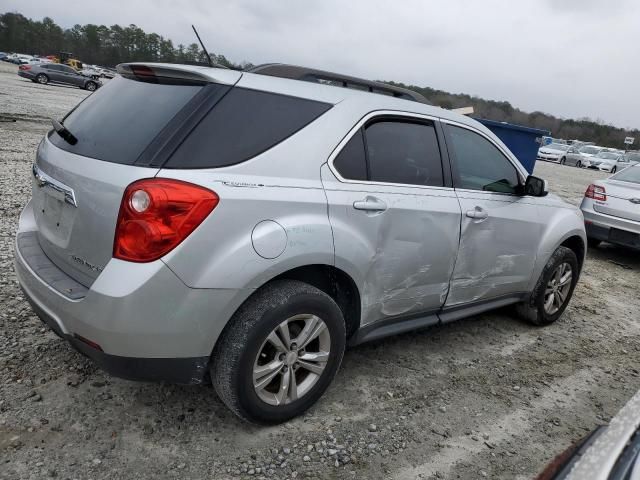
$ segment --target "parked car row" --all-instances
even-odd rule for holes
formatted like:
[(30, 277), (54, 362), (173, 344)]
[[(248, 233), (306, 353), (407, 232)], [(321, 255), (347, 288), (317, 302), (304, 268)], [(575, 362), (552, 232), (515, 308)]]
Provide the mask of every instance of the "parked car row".
[(613, 173), (640, 162), (640, 152), (625, 152), (621, 150), (612, 149), (588, 144), (576, 145), (570, 145), (559, 143), (551, 143), (540, 148), (538, 152), (538, 159), (583, 168), (590, 168)]
[[(46, 57), (15, 53), (11, 54), (3, 52), (0, 52), (0, 60), (19, 65), (32, 65), (56, 63), (61, 63), (53, 56)], [(78, 62), (74, 65), (68, 65), (82, 75), (97, 80), (101, 78), (105, 78), (112, 79), (116, 74), (116, 70), (95, 65), (82, 64), (82, 62)]]
[(44, 57), (15, 53), (11, 54), (3, 52), (0, 52), (0, 60), (11, 63), (19, 65), (29, 64), (44, 63), (50, 63), (50, 60)]

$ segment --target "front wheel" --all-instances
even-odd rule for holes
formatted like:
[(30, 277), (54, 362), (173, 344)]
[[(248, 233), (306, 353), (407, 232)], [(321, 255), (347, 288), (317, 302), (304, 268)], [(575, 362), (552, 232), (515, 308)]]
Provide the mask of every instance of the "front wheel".
[(565, 165), (566, 161), (566, 157), (562, 157), (560, 161), (561, 166), (562, 165)]
[(575, 253), (567, 247), (558, 247), (545, 266), (533, 291), (530, 300), (517, 305), (518, 314), (532, 324), (540, 326), (553, 323), (563, 314), (572, 296), (579, 276), (579, 264)]
[(581, 168), (582, 168), (582, 163), (581, 161), (577, 161), (576, 163), (576, 167)]
[(611, 171), (612, 174), (616, 173), (617, 169), (616, 166), (614, 166)]
[(39, 84), (46, 85), (49, 81), (49, 79), (47, 75), (41, 73), (36, 76), (36, 80)]
[(92, 92), (96, 90), (97, 88), (97, 84), (94, 82), (90, 81), (85, 84), (85, 89)]
[(345, 323), (340, 309), (332, 298), (320, 290), (303, 282), (291, 280), (273, 281), (259, 290), (236, 312), (221, 336), (213, 352), (211, 374), (212, 382), (219, 397), (232, 411), (245, 420), (260, 424), (278, 424), (301, 414), (320, 398), (333, 379), (341, 363), (346, 343)]

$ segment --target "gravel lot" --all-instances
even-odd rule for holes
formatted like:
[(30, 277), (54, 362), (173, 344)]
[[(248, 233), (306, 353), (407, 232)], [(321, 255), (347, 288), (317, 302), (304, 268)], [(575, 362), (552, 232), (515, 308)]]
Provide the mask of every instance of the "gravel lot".
[[(30, 168), (39, 140), (49, 128), (48, 117), (60, 117), (87, 94), (76, 88), (37, 85), (16, 76), (14, 67), (0, 64), (0, 451), (0, 478), (20, 479), (41, 478), (233, 478), (395, 478), (404, 479), (531, 478), (559, 451), (614, 415), (640, 386), (637, 356), (640, 349), (639, 307), (640, 256), (628, 250), (607, 245), (591, 251), (572, 303), (561, 321), (547, 328), (534, 328), (512, 318), (508, 309), (355, 348), (346, 353), (342, 369), (323, 399), (303, 417), (280, 427), (258, 428), (239, 421), (220, 403), (212, 388), (136, 383), (107, 376), (42, 325), (20, 293), (13, 270), (13, 244), (18, 215), (30, 192)], [(587, 185), (601, 173), (541, 163), (535, 173), (548, 179), (553, 191), (578, 204)]]

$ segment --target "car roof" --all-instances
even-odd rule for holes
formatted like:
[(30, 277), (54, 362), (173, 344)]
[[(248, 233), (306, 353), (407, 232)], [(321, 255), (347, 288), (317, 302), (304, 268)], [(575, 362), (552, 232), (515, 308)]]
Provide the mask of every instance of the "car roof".
[(360, 104), (364, 110), (372, 111), (379, 110), (388, 110), (418, 114), (434, 117), (470, 126), (496, 138), (490, 130), (474, 119), (449, 110), (419, 102), (371, 92), (295, 79), (278, 77), (256, 73), (199, 65), (192, 65), (161, 63), (136, 62), (117, 65), (118, 73), (125, 73), (135, 66), (145, 66), (169, 76), (174, 74), (194, 76), (207, 81), (232, 85), (294, 96), (329, 103), (336, 105), (343, 102), (351, 102)]

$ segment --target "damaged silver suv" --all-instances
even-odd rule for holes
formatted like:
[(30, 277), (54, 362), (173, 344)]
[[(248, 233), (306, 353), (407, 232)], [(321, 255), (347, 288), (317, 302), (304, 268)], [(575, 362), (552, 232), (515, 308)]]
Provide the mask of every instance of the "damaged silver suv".
[(107, 371), (124, 378), (189, 383), (211, 382), (223, 402), (240, 417), (256, 423), (279, 423), (300, 414), (316, 402), (336, 375), (346, 346), (457, 319), (511, 304), (532, 323), (540, 326), (558, 320), (572, 296), (585, 256), (586, 237), (581, 211), (548, 194), (545, 182), (531, 175), (492, 133), (471, 118), (430, 106), (415, 92), (359, 79), (298, 67), (266, 64), (252, 72), (163, 64), (122, 64), (118, 76), (78, 105), (41, 141), (33, 168), (33, 193), (20, 218), (15, 254), (18, 279), (35, 312), (57, 333)]

